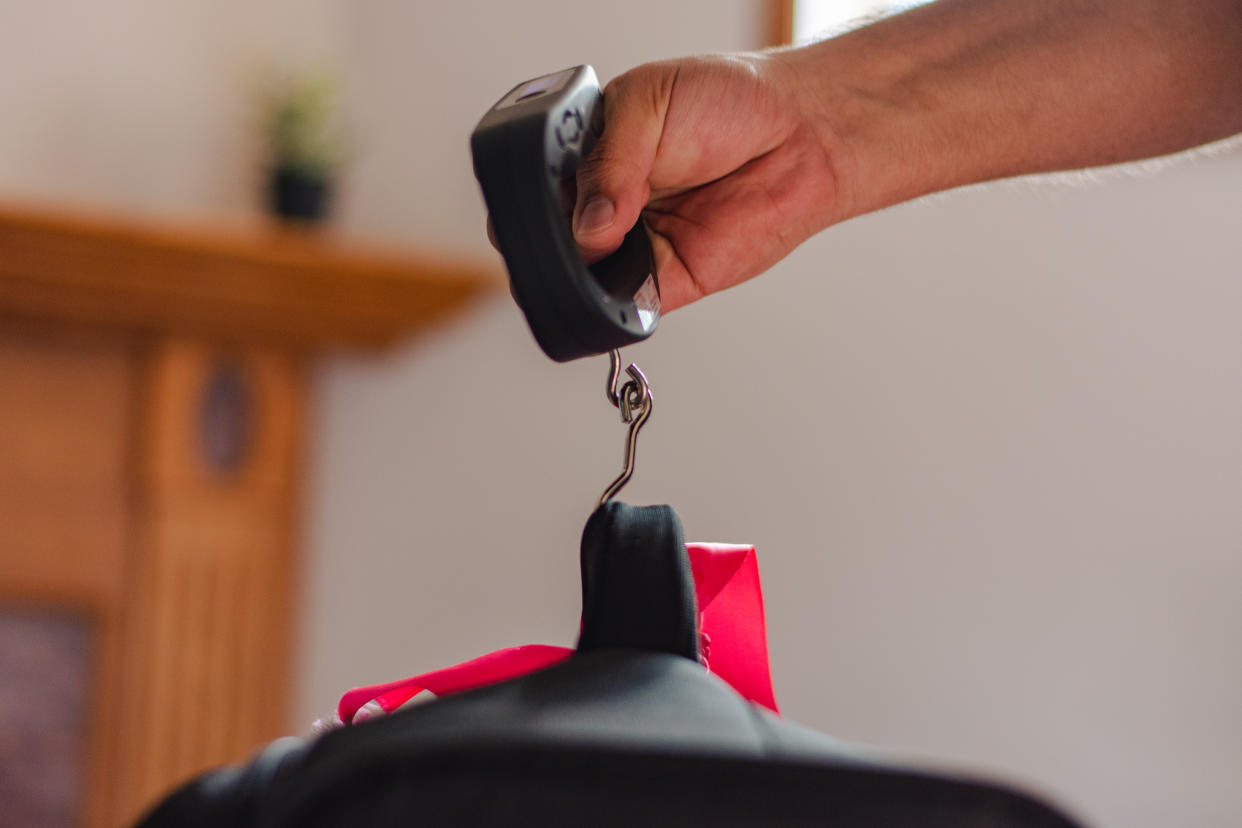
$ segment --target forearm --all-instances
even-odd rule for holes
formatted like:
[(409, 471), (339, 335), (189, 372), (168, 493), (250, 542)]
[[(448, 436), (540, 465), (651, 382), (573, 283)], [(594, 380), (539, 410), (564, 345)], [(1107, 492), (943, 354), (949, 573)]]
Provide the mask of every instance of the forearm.
[(820, 130), (838, 176), (839, 201), (833, 221), (950, 187), (1009, 176), (1103, 165), (1174, 152), (1242, 131), (1242, 0), (943, 0), (812, 46), (775, 54), (811, 105), (808, 116)]

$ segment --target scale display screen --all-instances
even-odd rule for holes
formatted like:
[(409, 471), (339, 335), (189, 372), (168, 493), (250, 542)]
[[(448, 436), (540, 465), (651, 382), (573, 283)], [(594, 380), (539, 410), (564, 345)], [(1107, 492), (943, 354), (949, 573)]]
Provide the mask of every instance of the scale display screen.
[(543, 76), (529, 81), (520, 85), (510, 92), (495, 108), (500, 109), (543, 94), (559, 90), (573, 73), (569, 70)]

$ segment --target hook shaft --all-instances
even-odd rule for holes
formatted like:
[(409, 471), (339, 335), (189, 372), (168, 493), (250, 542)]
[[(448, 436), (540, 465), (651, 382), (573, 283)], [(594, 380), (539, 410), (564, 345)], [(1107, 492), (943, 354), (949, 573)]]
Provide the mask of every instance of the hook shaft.
[(620, 407), (621, 403), (620, 393), (618, 389), (621, 371), (621, 363), (620, 354), (618, 349), (614, 349), (609, 352), (610, 368), (606, 388), (606, 393), (608, 401), (615, 407)]

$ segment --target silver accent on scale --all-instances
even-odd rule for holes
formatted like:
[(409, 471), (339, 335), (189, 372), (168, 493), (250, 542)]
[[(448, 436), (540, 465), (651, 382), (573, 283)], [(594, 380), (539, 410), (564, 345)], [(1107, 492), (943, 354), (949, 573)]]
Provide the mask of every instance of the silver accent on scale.
[(659, 292), (652, 274), (649, 274), (633, 297), (634, 302), (640, 323), (644, 332), (651, 330), (659, 320), (661, 312), (661, 304)]

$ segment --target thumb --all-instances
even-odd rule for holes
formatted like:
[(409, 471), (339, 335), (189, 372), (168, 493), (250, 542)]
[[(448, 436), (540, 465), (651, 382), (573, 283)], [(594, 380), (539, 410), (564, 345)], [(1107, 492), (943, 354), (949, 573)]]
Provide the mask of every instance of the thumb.
[(627, 231), (637, 222), (650, 194), (649, 177), (659, 145), (673, 74), (649, 65), (627, 73), (609, 82), (604, 94), (604, 131), (577, 172), (577, 196), (573, 218), (574, 236), (586, 259), (592, 262), (618, 249)]

